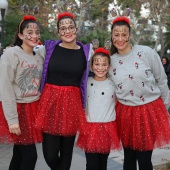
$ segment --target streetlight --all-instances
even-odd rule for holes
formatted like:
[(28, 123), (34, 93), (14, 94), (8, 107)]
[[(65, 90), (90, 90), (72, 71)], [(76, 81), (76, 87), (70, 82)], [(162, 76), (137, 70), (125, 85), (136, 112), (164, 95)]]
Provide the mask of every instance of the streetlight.
[(8, 4), (7, 0), (0, 0), (0, 4), (1, 16), (1, 45), (0, 56), (3, 52), (4, 44), (4, 20), (5, 10), (7, 9), (8, 5)]

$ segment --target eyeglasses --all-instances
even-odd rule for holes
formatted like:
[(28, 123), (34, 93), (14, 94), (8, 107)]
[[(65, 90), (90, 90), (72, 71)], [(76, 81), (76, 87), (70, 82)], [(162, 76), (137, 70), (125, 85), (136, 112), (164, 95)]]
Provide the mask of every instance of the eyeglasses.
[(76, 31), (76, 27), (72, 25), (68, 26), (70, 27), (60, 27), (59, 30), (59, 34), (62, 35), (66, 35), (64, 34), (68, 31), (67, 30), (70, 32), (75, 33)]

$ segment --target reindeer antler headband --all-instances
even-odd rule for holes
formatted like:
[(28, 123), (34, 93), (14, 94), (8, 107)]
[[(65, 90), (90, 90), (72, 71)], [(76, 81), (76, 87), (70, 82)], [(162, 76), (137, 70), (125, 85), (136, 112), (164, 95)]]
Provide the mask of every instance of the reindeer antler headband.
[(130, 8), (125, 8), (123, 12), (123, 15), (119, 16), (117, 14), (117, 10), (115, 8), (111, 8), (113, 9), (110, 11), (110, 15), (111, 13), (112, 17), (116, 17), (117, 18), (113, 19), (112, 24), (114, 24), (114, 23), (122, 21), (125, 22), (130, 25), (130, 19), (128, 18), (129, 14), (130, 16), (131, 10)]

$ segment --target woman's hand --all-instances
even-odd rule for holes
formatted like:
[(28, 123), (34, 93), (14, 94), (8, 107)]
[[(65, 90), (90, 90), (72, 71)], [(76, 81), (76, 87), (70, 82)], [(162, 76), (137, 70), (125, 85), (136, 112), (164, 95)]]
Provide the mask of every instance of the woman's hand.
[(13, 124), (9, 126), (9, 129), (10, 133), (14, 134), (19, 135), (21, 134), (21, 130), (20, 129), (19, 124)]

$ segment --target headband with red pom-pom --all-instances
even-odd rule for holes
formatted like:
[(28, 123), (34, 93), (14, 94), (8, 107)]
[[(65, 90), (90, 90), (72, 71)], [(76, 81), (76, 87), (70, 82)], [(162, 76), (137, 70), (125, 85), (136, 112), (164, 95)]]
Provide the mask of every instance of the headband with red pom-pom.
[(94, 54), (101, 53), (103, 53), (109, 56), (110, 56), (110, 55), (109, 51), (104, 48), (101, 47), (97, 48), (94, 52)]
[(116, 23), (117, 22), (123, 22), (121, 21), (125, 22), (130, 25), (130, 21), (129, 18), (122, 16), (118, 16), (120, 17), (116, 17), (112, 22), (112, 24)]
[(34, 16), (30, 15), (25, 15), (27, 16), (23, 16), (23, 18), (19, 25), (19, 31), (18, 31), (20, 34), (20, 28), (22, 23), (27, 20), (32, 20), (36, 21), (36, 18)]
[(75, 18), (73, 14), (69, 12), (65, 12), (58, 14), (58, 18), (57, 16), (58, 21), (63, 18), (70, 18), (74, 20), (74, 18)]

